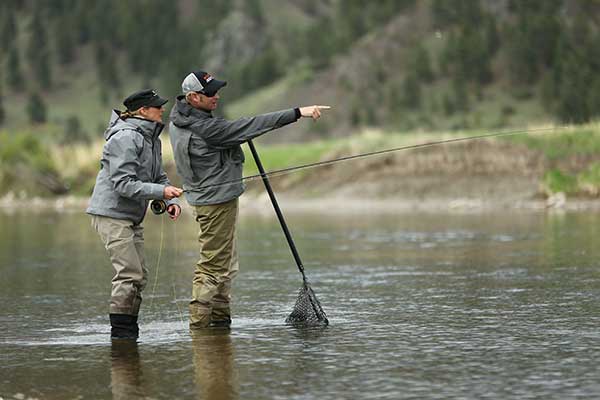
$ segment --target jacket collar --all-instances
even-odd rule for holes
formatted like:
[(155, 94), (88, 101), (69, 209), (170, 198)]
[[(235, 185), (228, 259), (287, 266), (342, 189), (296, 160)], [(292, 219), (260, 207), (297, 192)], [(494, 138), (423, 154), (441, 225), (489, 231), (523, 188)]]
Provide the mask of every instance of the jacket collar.
[(121, 111), (113, 110), (109, 127), (104, 137), (108, 140), (116, 131), (126, 129), (131, 129), (136, 131), (143, 135), (146, 138), (152, 141), (157, 140), (164, 128), (164, 123), (152, 121), (137, 117), (130, 117), (124, 120), (120, 118)]
[(152, 140), (152, 141), (157, 140), (161, 133), (164, 128), (164, 123), (152, 121), (137, 117), (130, 117), (126, 119), (126, 122), (132, 125), (134, 125), (139, 129), (136, 129), (146, 137)]
[(185, 96), (182, 95), (177, 97), (176, 107), (178, 112), (187, 117), (191, 116), (194, 117), (212, 117), (212, 113), (209, 111), (198, 109), (193, 107), (185, 100)]

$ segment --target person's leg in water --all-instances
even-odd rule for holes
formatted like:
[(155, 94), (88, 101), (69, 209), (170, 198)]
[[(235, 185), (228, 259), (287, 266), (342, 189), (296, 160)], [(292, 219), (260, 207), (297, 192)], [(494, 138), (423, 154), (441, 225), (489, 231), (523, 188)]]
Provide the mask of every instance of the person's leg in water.
[(111, 324), (111, 338), (116, 339), (137, 339), (139, 332), (137, 321), (142, 299), (141, 294), (146, 285), (148, 272), (145, 266), (145, 261), (143, 253), (143, 227), (126, 220), (122, 220), (105, 217), (94, 216), (92, 222), (94, 227), (98, 232), (109, 254), (115, 273), (112, 282), (111, 298), (109, 309), (109, 316)]
[(190, 329), (209, 327), (214, 322), (213, 326), (229, 325), (231, 320), (230, 303), (230, 295), (231, 281), (237, 274), (239, 268), (236, 245), (236, 229), (238, 213), (238, 200), (236, 199), (218, 205), (195, 206), (196, 218), (200, 228), (198, 239), (200, 247), (200, 258), (196, 265), (192, 291), (192, 299), (190, 303)]

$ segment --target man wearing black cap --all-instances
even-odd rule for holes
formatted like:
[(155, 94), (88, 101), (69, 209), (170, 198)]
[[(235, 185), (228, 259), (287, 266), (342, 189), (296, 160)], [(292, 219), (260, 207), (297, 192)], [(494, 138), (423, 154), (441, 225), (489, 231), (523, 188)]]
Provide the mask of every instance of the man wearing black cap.
[(134, 339), (138, 337), (137, 319), (142, 299), (141, 294), (147, 282), (147, 270), (145, 266), (143, 250), (143, 230), (142, 223), (150, 200), (167, 200), (167, 211), (172, 220), (177, 219), (181, 211), (176, 198), (181, 195), (182, 190), (171, 185), (162, 167), (160, 134), (164, 127), (161, 119), (164, 105), (167, 101), (161, 98), (152, 90), (144, 90), (133, 94), (124, 100), (125, 112), (113, 111), (109, 125), (105, 133), (106, 142), (104, 146), (101, 161), (101, 166), (90, 202), (86, 212), (92, 215), (92, 225), (99, 234), (107, 250), (116, 273), (112, 280), (112, 287), (109, 311), (111, 326), (111, 337), (115, 339)]
[(192, 299), (190, 303), (190, 328), (203, 328), (209, 326), (229, 326), (231, 322), (230, 297), (231, 282), (238, 272), (238, 262), (236, 246), (236, 226), (238, 211), (238, 198), (246, 188), (241, 180), (244, 160), (244, 154), (240, 145), (267, 132), (297, 121), (301, 117), (312, 117), (315, 121), (328, 106), (312, 106), (291, 109), (230, 121), (211, 115), (218, 105), (219, 96), (218, 91), (228, 83), (218, 80), (203, 70), (188, 74), (182, 84), (183, 95), (179, 96), (171, 112), (169, 133), (178, 172), (183, 180), (186, 199), (195, 210), (196, 220), (199, 224), (200, 258), (197, 263), (193, 282)]

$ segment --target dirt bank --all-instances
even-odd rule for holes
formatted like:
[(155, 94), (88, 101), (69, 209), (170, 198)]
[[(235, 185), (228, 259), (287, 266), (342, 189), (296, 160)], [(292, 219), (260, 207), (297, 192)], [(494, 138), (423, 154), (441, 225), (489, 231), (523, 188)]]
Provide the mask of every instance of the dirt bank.
[[(600, 209), (600, 200), (567, 198), (560, 194), (549, 196), (543, 184), (543, 175), (548, 166), (548, 161), (542, 154), (523, 145), (497, 140), (479, 140), (443, 146), (438, 146), (394, 153), (375, 157), (350, 161), (273, 177), (271, 181), (286, 212), (362, 213), (367, 212), (407, 212), (415, 210), (430, 211), (474, 211), (500, 209), (537, 210), (550, 209)], [(74, 196), (48, 199), (30, 198), (25, 195), (12, 193), (0, 199), (0, 207), (6, 212), (17, 208), (38, 209), (51, 209), (67, 211), (84, 211), (88, 199)], [(259, 178), (247, 182), (248, 191), (241, 199), (241, 207), (249, 212), (272, 212), (270, 203)], [(322, 159), (332, 159), (349, 153), (330, 153)]]
[[(287, 175), (271, 178), (273, 186), (280, 192), (289, 197), (306, 199), (331, 197), (364, 200), (387, 200), (394, 199), (414, 202), (431, 201), (449, 201), (468, 198), (490, 201), (510, 202), (518, 200), (529, 200), (538, 197), (545, 161), (541, 155), (523, 146), (495, 141), (474, 141), (461, 144), (426, 148), (349, 161)], [(258, 179), (248, 183), (250, 192), (256, 193), (263, 189)], [(323, 158), (332, 159), (342, 155), (333, 153)]]

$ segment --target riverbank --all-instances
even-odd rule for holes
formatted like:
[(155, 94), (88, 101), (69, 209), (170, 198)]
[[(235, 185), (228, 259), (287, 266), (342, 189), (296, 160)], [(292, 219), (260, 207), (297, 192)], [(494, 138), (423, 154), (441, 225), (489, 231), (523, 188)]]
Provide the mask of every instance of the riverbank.
[[(565, 211), (574, 212), (579, 211), (600, 212), (600, 199), (570, 199), (560, 193), (545, 199), (540, 198), (513, 200), (470, 197), (416, 199), (402, 198), (389, 198), (381, 199), (335, 196), (319, 198), (305, 198), (293, 196), (289, 194), (277, 194), (278, 201), (285, 214), (361, 215), (370, 214), (396, 214), (420, 212), (425, 213), (481, 213), (501, 211), (514, 212), (555, 212)], [(6, 214), (33, 212), (84, 213), (88, 203), (88, 197), (64, 196), (50, 199), (37, 197), (25, 198), (13, 195), (8, 195), (0, 198), (0, 212)], [(242, 214), (260, 215), (273, 216), (273, 208), (267, 194), (252, 191), (240, 197), (240, 209)], [(191, 215), (192, 209), (186, 202), (182, 201), (184, 213)]]
[[(390, 133), (370, 130), (351, 137), (296, 144), (272, 144), (257, 142), (259, 153), (267, 171), (272, 171), (386, 149), (400, 148), (404, 150), (275, 175), (270, 180), (278, 196), (290, 211), (357, 212), (374, 212), (424, 210), (544, 209), (548, 208), (595, 209), (600, 198), (600, 124), (590, 124), (576, 127), (533, 128), (513, 136), (467, 140), (461, 139), (484, 134), (478, 131), (446, 133)], [(12, 139), (4, 150), (6, 162), (0, 164), (0, 178), (4, 192), (0, 192), (0, 207), (5, 210), (23, 207), (31, 209), (84, 210), (93, 187), (98, 168), (98, 158), (102, 148), (102, 142), (86, 145), (47, 148), (32, 136), (22, 140)], [(248, 190), (242, 201), (250, 209), (271, 209), (263, 205), (264, 189), (259, 178), (246, 179)], [(165, 137), (163, 144), (164, 166), (174, 185), (182, 185), (176, 172), (170, 145)], [(257, 173), (251, 154), (246, 154), (244, 176), (251, 176)]]

